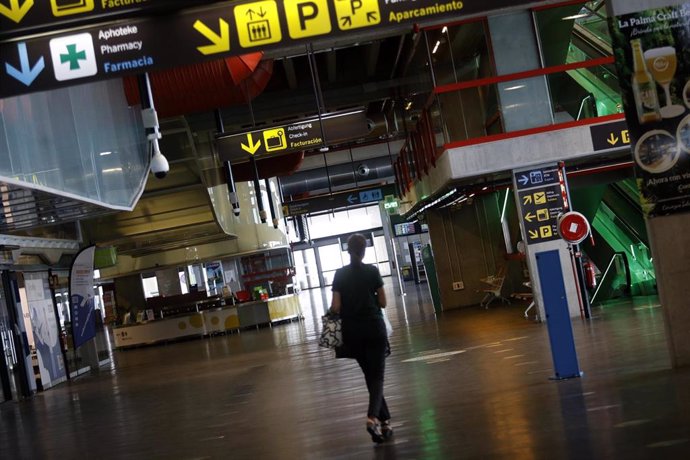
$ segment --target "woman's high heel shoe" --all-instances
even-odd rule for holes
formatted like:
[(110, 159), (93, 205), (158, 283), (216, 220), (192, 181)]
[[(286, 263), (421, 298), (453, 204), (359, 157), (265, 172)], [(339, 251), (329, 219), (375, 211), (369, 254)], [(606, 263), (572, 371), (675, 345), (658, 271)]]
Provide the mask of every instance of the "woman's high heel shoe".
[(384, 442), (384, 437), (380, 430), (378, 423), (374, 422), (375, 421), (368, 420), (366, 424), (366, 430), (371, 436), (373, 442), (378, 444)]

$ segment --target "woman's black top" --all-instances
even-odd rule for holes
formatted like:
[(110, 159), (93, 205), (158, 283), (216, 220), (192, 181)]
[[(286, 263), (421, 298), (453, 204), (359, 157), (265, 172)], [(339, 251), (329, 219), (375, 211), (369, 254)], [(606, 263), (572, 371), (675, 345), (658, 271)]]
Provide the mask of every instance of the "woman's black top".
[(344, 319), (364, 320), (378, 318), (383, 318), (376, 294), (378, 289), (384, 285), (379, 271), (376, 266), (365, 264), (350, 264), (337, 270), (334, 277), (332, 288), (333, 292), (340, 292), (341, 302), (340, 316)]

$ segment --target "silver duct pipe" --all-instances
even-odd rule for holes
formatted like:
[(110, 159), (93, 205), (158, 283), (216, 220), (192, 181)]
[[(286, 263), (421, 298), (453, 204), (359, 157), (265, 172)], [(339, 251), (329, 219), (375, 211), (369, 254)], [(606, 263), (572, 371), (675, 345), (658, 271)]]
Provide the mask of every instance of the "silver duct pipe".
[(355, 188), (359, 184), (360, 186), (368, 181), (381, 180), (395, 178), (390, 158), (386, 156), (330, 166), (326, 168), (321, 168), (298, 172), (286, 177), (281, 178), (283, 198), (288, 199), (292, 196), (312, 192), (328, 190), (329, 186), (329, 176), (332, 187), (343, 188)]

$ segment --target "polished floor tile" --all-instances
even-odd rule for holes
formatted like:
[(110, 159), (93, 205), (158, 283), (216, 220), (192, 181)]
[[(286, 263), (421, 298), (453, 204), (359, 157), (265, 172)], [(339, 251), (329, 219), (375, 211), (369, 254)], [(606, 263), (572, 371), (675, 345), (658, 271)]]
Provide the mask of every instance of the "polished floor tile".
[(475, 308), (435, 315), (425, 286), (410, 286), (404, 298), (387, 285), (390, 306), (388, 314), (396, 330), (391, 338), (393, 353), (387, 362), (386, 393), (393, 416), (395, 437), (380, 446), (373, 445), (364, 428), (367, 394), (361, 374), (354, 361), (333, 359), (332, 353), (315, 345), (321, 318), (331, 293), (318, 290), (301, 292), (304, 321), (205, 339), (116, 352), (112, 367), (44, 392), (27, 401), (0, 404), (0, 459), (29, 459), (76, 458), (177, 459), (645, 459), (690, 458), (690, 370), (670, 370), (661, 311), (652, 298), (634, 303), (624, 302), (595, 309), (593, 320), (573, 322), (582, 378), (554, 382), (547, 326), (523, 319), (524, 305)]

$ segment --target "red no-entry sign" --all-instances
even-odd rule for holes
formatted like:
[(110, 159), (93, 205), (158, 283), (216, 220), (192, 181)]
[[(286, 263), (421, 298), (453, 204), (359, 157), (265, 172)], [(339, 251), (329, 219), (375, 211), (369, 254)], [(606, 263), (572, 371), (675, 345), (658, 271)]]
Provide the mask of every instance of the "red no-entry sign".
[(585, 216), (578, 212), (571, 211), (561, 215), (558, 220), (558, 232), (562, 239), (571, 244), (578, 244), (585, 240), (590, 235), (590, 225)]

